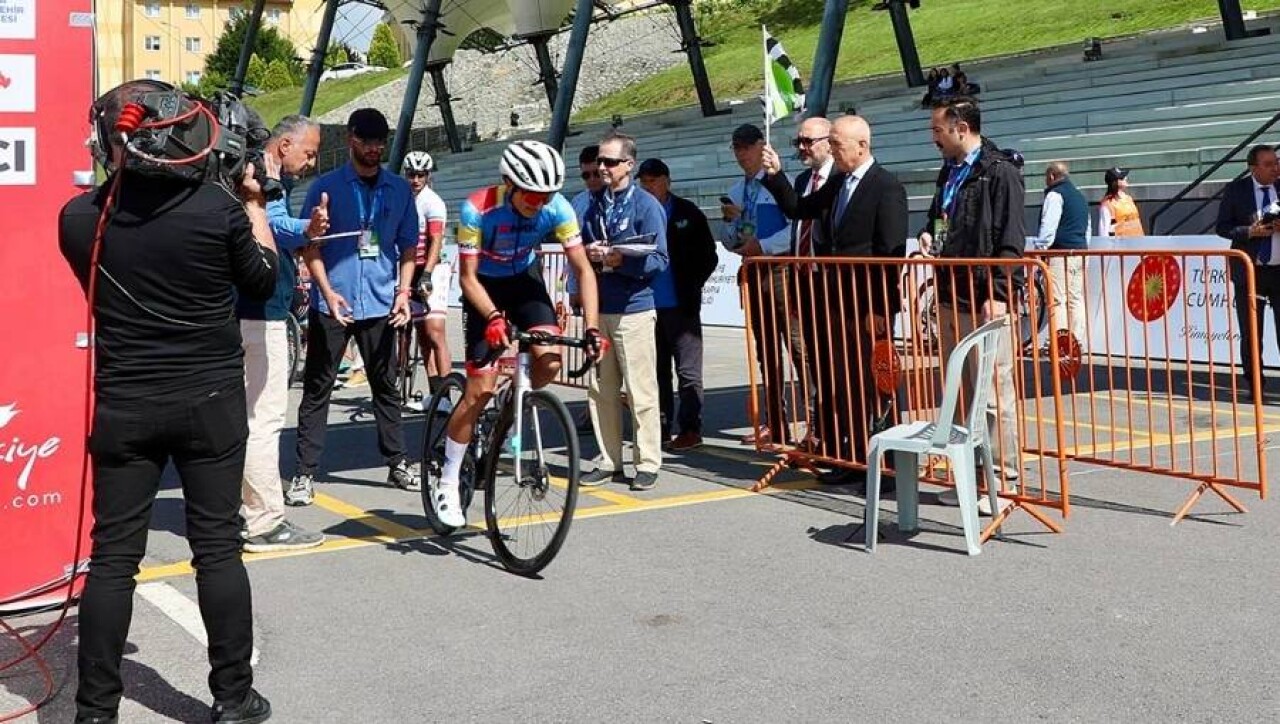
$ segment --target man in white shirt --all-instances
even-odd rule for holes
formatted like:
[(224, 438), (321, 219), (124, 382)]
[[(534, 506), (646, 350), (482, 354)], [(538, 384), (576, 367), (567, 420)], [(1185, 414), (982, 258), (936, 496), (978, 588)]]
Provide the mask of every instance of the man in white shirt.
[[(1047, 166), (1045, 174), (1045, 188), (1037, 246), (1053, 251), (1085, 252), (1093, 235), (1087, 200), (1071, 181), (1067, 163), (1055, 160)], [(1052, 324), (1051, 334), (1055, 337), (1060, 330), (1068, 330), (1079, 344), (1085, 344), (1085, 312), (1083, 289), (1083, 257), (1078, 255), (1055, 255), (1048, 257), (1053, 295)]]

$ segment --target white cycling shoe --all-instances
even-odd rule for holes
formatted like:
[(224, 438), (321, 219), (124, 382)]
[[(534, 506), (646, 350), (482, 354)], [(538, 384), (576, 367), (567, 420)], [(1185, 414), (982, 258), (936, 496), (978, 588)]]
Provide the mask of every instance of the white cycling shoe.
[(460, 528), (466, 526), (466, 520), (460, 500), (459, 486), (455, 484), (447, 486), (443, 485), (437, 488), (433, 502), (434, 512), (442, 524), (453, 528)]

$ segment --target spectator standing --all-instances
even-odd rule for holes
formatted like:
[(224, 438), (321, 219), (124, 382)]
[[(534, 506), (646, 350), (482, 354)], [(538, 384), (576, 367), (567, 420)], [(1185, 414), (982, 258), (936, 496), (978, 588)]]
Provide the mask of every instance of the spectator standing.
[(1068, 330), (1079, 344), (1085, 342), (1085, 311), (1083, 290), (1084, 258), (1077, 253), (1088, 249), (1092, 233), (1087, 200), (1071, 181), (1067, 163), (1055, 160), (1047, 166), (1045, 173), (1045, 188), (1038, 239), (1039, 245), (1052, 251), (1077, 252), (1069, 255), (1053, 255), (1048, 258), (1053, 294), (1052, 331)]
[[(791, 250), (790, 224), (773, 197), (762, 186), (765, 142), (763, 131), (751, 124), (742, 124), (732, 133), (731, 146), (737, 162), (744, 174), (729, 190), (727, 197), (730, 203), (721, 203), (725, 223), (722, 241), (727, 249), (745, 258), (760, 256), (786, 256)], [(805, 367), (802, 335), (799, 324), (787, 324), (782, 292), (785, 270), (780, 268), (772, 270), (765, 284), (751, 300), (748, 310), (755, 338), (756, 358), (764, 377), (767, 394), (764, 413), (759, 421), (757, 431), (743, 437), (743, 444), (789, 444), (791, 436), (785, 404), (784, 348), (798, 375)], [(740, 275), (740, 283), (746, 279), (745, 270)]]
[[(1264, 329), (1264, 308), (1270, 304), (1276, 326), (1277, 334), (1280, 339), (1280, 236), (1276, 233), (1280, 225), (1262, 220), (1280, 199), (1280, 166), (1275, 149), (1267, 145), (1258, 145), (1250, 149), (1247, 156), (1248, 175), (1230, 182), (1224, 189), (1216, 223), (1216, 234), (1231, 240), (1231, 248), (1243, 251), (1252, 258), (1256, 294), (1252, 298), (1247, 291), (1247, 266), (1232, 264), (1231, 273), (1241, 336), (1240, 348), (1244, 377), (1239, 387), (1254, 399), (1261, 399), (1265, 392), (1266, 378), (1260, 376), (1262, 389), (1253, 389), (1253, 368), (1259, 361), (1251, 351), (1254, 343), (1248, 327), (1251, 314), (1259, 334)], [(1263, 343), (1260, 338), (1257, 343), (1260, 356)]]
[[(877, 163), (871, 152), (871, 130), (864, 118), (844, 115), (831, 123), (829, 140), (834, 173), (822, 186), (801, 197), (781, 173), (781, 161), (771, 147), (764, 152), (765, 187), (792, 218), (809, 220), (800, 233), (815, 234), (819, 256), (904, 258), (906, 249), (908, 213), (906, 190), (893, 174)], [(868, 400), (876, 395), (871, 352), (876, 341), (889, 339), (900, 304), (900, 273), (897, 267), (855, 265), (829, 268), (823, 290), (846, 290), (847, 299), (823, 300), (821, 329), (827, 344), (818, 346), (817, 354), (822, 356), (819, 414), (823, 453), (848, 461), (865, 461), (870, 419), (879, 412)], [(823, 483), (865, 485), (865, 472), (838, 470), (819, 477)], [(806, 123), (812, 133), (818, 125)], [(853, 419), (843, 419), (851, 409)], [(855, 309), (866, 316), (855, 318)], [(847, 314), (831, 313), (839, 308)]]
[(1104, 176), (1107, 187), (1107, 191), (1099, 206), (1099, 234), (1103, 236), (1128, 237), (1141, 236), (1145, 234), (1142, 224), (1141, 216), (1135, 201), (1127, 190), (1129, 185), (1127, 178), (1129, 171), (1118, 166), (1106, 171)]
[[(657, 386), (654, 281), (668, 266), (665, 213), (658, 200), (634, 183), (631, 175), (636, 163), (636, 142), (631, 136), (615, 133), (600, 143), (598, 161), (606, 187), (592, 197), (581, 228), (590, 259), (599, 269), (597, 277), (601, 332), (610, 344), (598, 362), (589, 391), (589, 405), (600, 451), (598, 468), (580, 480), (585, 487), (624, 481), (622, 454), (622, 409), (620, 398), (624, 381), (628, 391), (635, 441), (636, 475), (629, 486), (633, 490), (648, 490), (655, 486), (661, 463), (661, 420)], [(653, 249), (643, 253), (626, 253), (610, 246), (641, 236), (650, 238)]]
[(254, 552), (309, 548), (322, 544), (325, 535), (305, 530), (286, 519), (279, 454), (280, 436), (287, 419), (289, 378), (286, 320), (290, 314), (298, 276), (294, 254), (328, 230), (327, 205), (314, 207), (308, 221), (292, 217), (287, 191), (293, 180), (308, 174), (315, 166), (320, 143), (320, 125), (302, 115), (285, 116), (275, 127), (262, 157), (266, 177), (285, 182), (285, 192), (267, 201), (268, 220), (279, 251), (278, 274), (274, 294), (263, 302), (239, 295), (236, 309), (242, 339), (249, 429), (242, 486), (242, 512), (245, 522), (245, 551)]
[[(1026, 233), (1024, 218), (1025, 190), (1021, 173), (1009, 155), (981, 134), (981, 113), (977, 101), (963, 96), (944, 101), (931, 112), (931, 135), (943, 158), (925, 228), (919, 235), (920, 247), (941, 258), (976, 259), (1021, 259), (1025, 253)], [(1023, 284), (1023, 275), (1006, 267), (941, 267), (935, 270), (942, 360), (948, 359), (959, 340), (982, 324), (1009, 315), (1009, 290)], [(1014, 490), (1020, 475), (1017, 394), (1014, 384), (1012, 343), (1008, 334), (1002, 334), (998, 348), (991, 401), (986, 412), (997, 476), (1006, 490)], [(965, 394), (971, 399), (977, 367), (971, 359), (965, 374)], [(953, 488), (939, 496), (943, 504), (957, 504)], [(979, 511), (991, 515), (990, 504), (979, 499)]]
[(406, 458), (401, 420), (401, 404), (396, 378), (396, 329), (410, 322), (409, 302), (418, 234), (418, 216), (411, 188), (403, 178), (380, 167), (390, 130), (386, 120), (377, 109), (365, 108), (354, 111), (348, 119), (349, 162), (317, 179), (308, 190), (304, 212), (327, 203), (332, 233), (352, 234), (306, 250), (306, 261), (313, 279), (302, 399), (298, 411), (297, 472), (285, 497), (288, 505), (309, 505), (313, 500), (313, 485), (323, 449), (330, 400), (338, 366), (347, 342), (354, 338), (365, 365), (373, 399), (379, 449), (389, 467), (388, 483), (417, 493), (421, 482)]
[[(671, 451), (682, 451), (702, 445), (703, 371), (703, 340), (701, 314), (703, 288), (718, 264), (715, 242), (707, 219), (695, 203), (672, 193), (669, 167), (657, 158), (642, 162), (637, 173), (639, 182), (662, 206), (666, 219), (666, 235), (669, 266), (655, 278), (654, 289), (657, 312), (657, 373), (664, 442), (670, 437), (672, 424), (676, 425), (678, 432), (670, 444)], [(675, 416), (676, 404), (672, 372), (673, 361), (679, 390), (679, 416)]]

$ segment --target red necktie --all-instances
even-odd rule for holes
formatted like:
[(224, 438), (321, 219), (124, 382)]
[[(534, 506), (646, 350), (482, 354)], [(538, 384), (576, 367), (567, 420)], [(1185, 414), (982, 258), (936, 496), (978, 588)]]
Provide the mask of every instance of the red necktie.
[[(812, 220), (804, 220), (800, 222), (797, 240), (797, 256), (812, 256), (812, 248), (811, 244), (812, 236)], [(822, 182), (820, 171), (815, 170), (812, 175), (808, 190), (806, 195), (811, 194), (821, 186)]]

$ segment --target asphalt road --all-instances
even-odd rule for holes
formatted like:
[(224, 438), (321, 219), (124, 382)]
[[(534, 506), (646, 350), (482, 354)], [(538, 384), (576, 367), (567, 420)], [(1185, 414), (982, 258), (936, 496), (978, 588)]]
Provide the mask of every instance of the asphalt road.
[[(254, 591), (257, 686), (276, 708), (273, 722), (543, 722), (1042, 721), (1275, 721), (1280, 719), (1280, 666), (1274, 605), (1280, 584), (1274, 561), (1280, 512), (1274, 503), (1241, 493), (1249, 514), (1233, 514), (1223, 502), (1206, 497), (1190, 519), (1170, 528), (1171, 514), (1195, 486), (1186, 480), (1071, 463), (1072, 511), (1062, 534), (1053, 534), (1020, 512), (977, 558), (964, 555), (957, 509), (936, 506), (924, 487), (921, 532), (907, 539), (886, 524), (884, 541), (873, 556), (847, 540), (862, 522), (862, 499), (842, 488), (817, 488), (806, 474), (789, 470), (766, 495), (746, 490), (773, 461), (735, 442), (744, 430), (745, 347), (737, 330), (708, 330), (708, 447), (670, 459), (655, 490), (637, 493), (615, 485), (585, 495), (562, 554), (537, 580), (503, 572), (477, 530), (447, 539), (428, 537), (418, 495), (389, 489), (377, 454), (366, 388), (340, 392), (334, 406), (319, 502), (289, 515), (330, 535), (326, 546), (297, 556), (248, 556)], [(208, 721), (207, 675), (176, 491), (169, 489), (158, 504), (127, 652), (121, 722)], [(23, 722), (69, 722), (73, 718), (75, 613), (43, 653), (60, 689), (52, 702)], [(38, 670), (26, 665), (0, 674), (0, 717), (43, 691)], [(9, 620), (27, 635), (39, 635), (50, 618), (46, 615)], [(0, 662), (18, 653), (13, 641), (1, 641)], [(408, 438), (419, 435), (421, 421), (410, 417)]]

